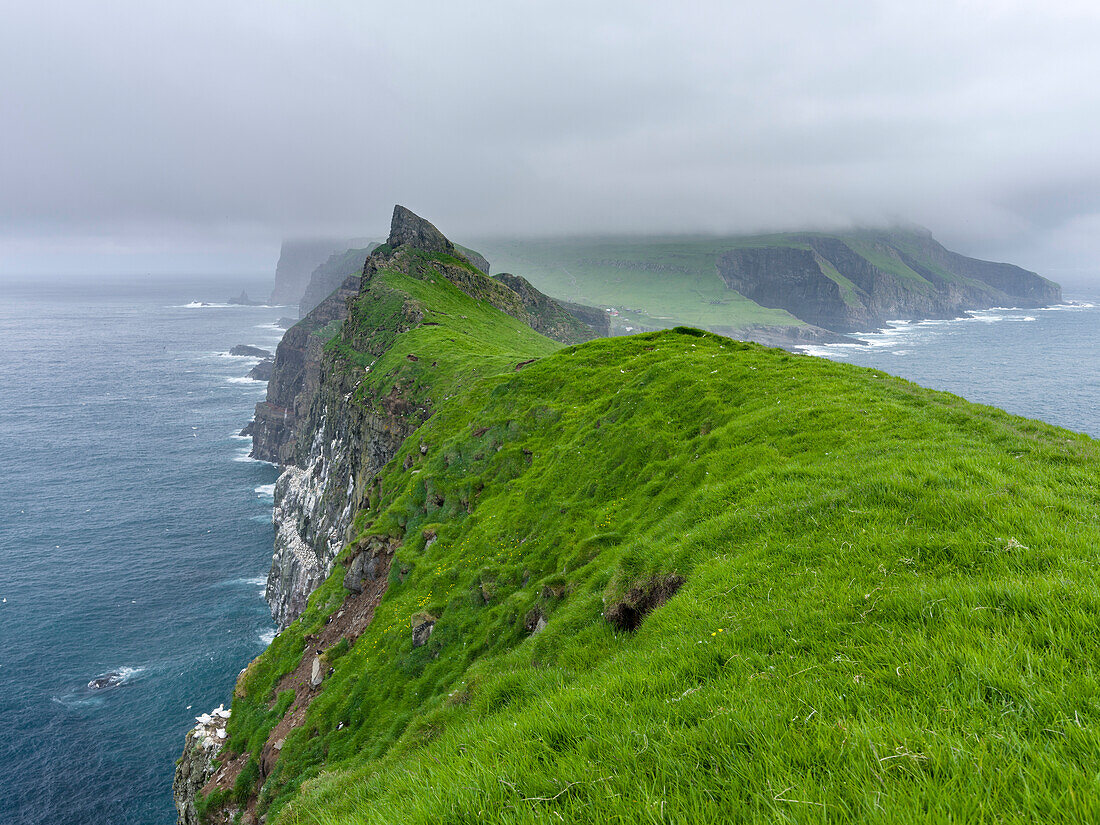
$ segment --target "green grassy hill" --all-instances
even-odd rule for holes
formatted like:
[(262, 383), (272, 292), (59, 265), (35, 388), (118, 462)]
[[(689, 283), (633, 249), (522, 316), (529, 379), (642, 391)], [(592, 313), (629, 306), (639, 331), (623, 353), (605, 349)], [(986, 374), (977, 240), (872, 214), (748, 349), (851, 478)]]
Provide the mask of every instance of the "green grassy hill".
[(479, 240), (477, 244), (489, 258), (495, 271), (520, 273), (545, 293), (561, 299), (619, 310), (614, 326), (620, 333), (640, 329), (663, 329), (685, 324), (706, 328), (733, 330), (757, 325), (800, 326), (803, 322), (784, 310), (764, 307), (727, 288), (717, 273), (716, 258), (730, 247), (722, 239), (670, 238), (619, 239)]
[(804, 232), (749, 236), (703, 237), (568, 238), (543, 240), (486, 240), (478, 242), (498, 270), (515, 269), (548, 295), (622, 310), (615, 323), (620, 331), (663, 328), (686, 324), (735, 335), (759, 326), (796, 326), (807, 323), (841, 332), (869, 329), (896, 318), (954, 317), (968, 310), (998, 305), (1033, 306), (1060, 301), (1059, 286), (1019, 267), (973, 259), (947, 250), (922, 229), (861, 229), (838, 233)]
[(380, 475), (356, 520), (357, 536), (308, 608), (240, 677), (222, 761), (234, 770), (205, 803), (209, 815), (241, 803), (271, 823), (1032, 821), (1081, 822), (1100, 819), (1100, 703), (1096, 650), (1100, 642), (1100, 450), (1089, 438), (976, 405), (873, 371), (766, 348), (684, 328), (562, 347), (438, 276), (454, 259), (382, 249), (347, 322), (330, 344), (325, 369), (359, 375), (354, 404), (381, 405), (402, 385), (434, 410)]

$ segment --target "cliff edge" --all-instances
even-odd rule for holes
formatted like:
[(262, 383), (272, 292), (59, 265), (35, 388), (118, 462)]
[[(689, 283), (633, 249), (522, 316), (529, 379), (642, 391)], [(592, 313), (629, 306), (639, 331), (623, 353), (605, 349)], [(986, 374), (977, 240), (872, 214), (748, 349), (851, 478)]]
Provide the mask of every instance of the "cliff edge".
[(1095, 486), (1100, 446), (1083, 436), (977, 405), (871, 370), (740, 342), (690, 327), (566, 344), (539, 334), (526, 320), (541, 303), (480, 272), (424, 225), (405, 228), (368, 256), (343, 321), (326, 328), (313, 389), (296, 422), (292, 456), (277, 490), (288, 526), (283, 566), (272, 570), (304, 595), (286, 602), (282, 633), (239, 675), (224, 735), (193, 731), (177, 777), (178, 804), (214, 822), (455, 822), (772, 821), (802, 816), (890, 822), (1013, 819), (1022, 810), (1053, 812), (1057, 820), (1090, 821), (1094, 796), (1065, 789), (1089, 787), (1095, 775), (1087, 755), (1100, 748), (1088, 649), (1100, 643)]
[[(413, 268), (427, 255), (440, 276), (474, 299), (485, 302), (552, 339), (567, 344), (596, 338), (601, 331), (520, 279), (490, 279), (464, 256), (435, 226), (404, 207), (396, 205), (387, 242), (369, 253), (357, 249), (331, 258), (326, 267), (339, 274), (364, 256), (358, 273), (352, 275), (286, 333), (278, 348), (266, 399), (257, 405), (252, 429), (254, 458), (275, 463), (285, 468), (275, 487), (276, 542), (266, 595), (280, 629), (302, 613), (310, 593), (330, 573), (333, 558), (347, 540), (350, 524), (365, 489), (410, 433), (432, 413), (432, 399), (410, 409), (405, 386), (394, 385), (387, 396), (372, 404), (348, 403), (357, 388), (348, 382), (340, 344), (352, 330), (341, 329), (351, 304), (386, 303), (392, 294), (371, 279), (380, 268)], [(398, 319), (387, 319), (366, 333), (359, 324), (354, 352), (383, 355), (391, 337), (420, 322), (410, 303)], [(600, 311), (582, 307), (577, 310), (595, 321), (600, 320)]]

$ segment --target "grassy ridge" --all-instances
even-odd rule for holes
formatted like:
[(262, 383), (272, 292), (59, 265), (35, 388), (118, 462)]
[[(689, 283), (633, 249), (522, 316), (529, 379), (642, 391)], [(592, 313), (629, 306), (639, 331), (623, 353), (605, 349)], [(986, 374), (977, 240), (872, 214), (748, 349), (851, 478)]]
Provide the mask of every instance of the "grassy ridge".
[[(356, 365), (353, 343), (414, 299), (434, 324), (390, 336), (360, 390), (362, 404), (401, 381), (431, 395), (435, 411), (382, 474), (380, 488), (357, 522), (360, 534), (401, 537), (387, 591), (364, 635), (332, 656), (333, 673), (286, 744), (260, 799), (278, 823), (428, 822), (981, 821), (1090, 821), (1100, 817), (1100, 715), (1095, 650), (1100, 639), (1100, 455), (1093, 440), (870, 371), (682, 329), (559, 349), (442, 280), (384, 270), (373, 288), (393, 299), (361, 303), (332, 347)], [(299, 622), (279, 636), (241, 679), (230, 725), (230, 750), (257, 752), (287, 702), (274, 691), (278, 678), (298, 664), (305, 642), (344, 601), (340, 564)], [(603, 615), (637, 589), (673, 576), (687, 580), (681, 590), (631, 632), (614, 628)], [(426, 614), (437, 621), (427, 644), (413, 648), (410, 621)]]

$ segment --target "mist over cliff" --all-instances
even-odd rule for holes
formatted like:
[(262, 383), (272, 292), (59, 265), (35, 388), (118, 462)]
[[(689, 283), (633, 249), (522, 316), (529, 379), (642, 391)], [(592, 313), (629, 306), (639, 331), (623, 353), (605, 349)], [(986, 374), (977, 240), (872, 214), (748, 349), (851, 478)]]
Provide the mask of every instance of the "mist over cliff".
[(269, 272), (280, 239), (385, 234), (389, 203), (405, 202), (445, 223), (456, 236), (684, 232), (728, 234), (812, 228), (830, 231), (907, 219), (928, 226), (951, 248), (982, 259), (1009, 260), (1059, 279), (1063, 269), (1087, 270), (1097, 257), (1097, 91), (1083, 79), (1097, 75), (1100, 14), (1089, 5), (1062, 0), (1037, 6), (989, 3), (869, 3), (857, 9), (800, 0), (776, 8), (706, 1), (687, 9), (619, 2), (532, 7), (491, 1), (474, 13), (447, 5), (364, 7), (324, 0), (308, 4), (142, 3), (128, 0), (105, 7), (25, 3), (7, 14), (0, 44), (8, 69), (0, 116), (13, 127), (0, 166), (0, 272)]

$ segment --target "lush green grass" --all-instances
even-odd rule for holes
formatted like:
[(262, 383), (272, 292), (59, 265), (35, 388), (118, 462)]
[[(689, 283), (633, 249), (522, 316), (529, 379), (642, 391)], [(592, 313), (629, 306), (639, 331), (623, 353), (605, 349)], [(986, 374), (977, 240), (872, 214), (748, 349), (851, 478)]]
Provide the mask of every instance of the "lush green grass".
[(554, 297), (599, 307), (614, 307), (622, 313), (615, 323), (616, 328), (669, 328), (682, 324), (730, 331), (752, 325), (800, 326), (802, 322), (784, 310), (765, 308), (726, 287), (718, 275), (715, 262), (718, 254), (731, 246), (717, 239), (668, 238), (610, 239), (571, 239), (538, 241), (478, 241), (478, 246), (491, 260), (494, 272), (510, 271), (528, 278), (536, 287)]
[[(871, 371), (678, 329), (558, 349), (437, 279), (389, 270), (380, 274), (333, 348), (379, 344), (377, 333), (412, 297), (438, 325), (387, 335), (359, 399), (367, 404), (394, 382), (410, 381), (432, 397), (435, 411), (382, 474), (380, 491), (357, 520), (361, 535), (402, 536), (385, 596), (366, 632), (330, 662), (335, 668), (265, 784), (261, 804), (277, 823), (876, 821), (1095, 821), (1100, 815), (1100, 707), (1096, 650), (1100, 642), (1100, 453), (1092, 440)], [(274, 685), (300, 660), (304, 638), (343, 602), (340, 565), (299, 621), (281, 635), (241, 679), (230, 724), (230, 749), (257, 752), (280, 711)], [(631, 588), (673, 574), (687, 579), (681, 590), (630, 633), (610, 626), (603, 612)], [(438, 619), (427, 645), (413, 648), (409, 622), (423, 612)], [(530, 634), (536, 616), (547, 619), (546, 629)], [(517, 373), (515, 362), (542, 357)]]

